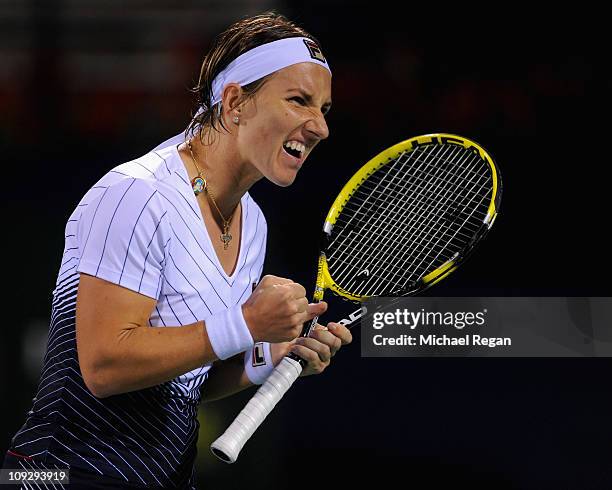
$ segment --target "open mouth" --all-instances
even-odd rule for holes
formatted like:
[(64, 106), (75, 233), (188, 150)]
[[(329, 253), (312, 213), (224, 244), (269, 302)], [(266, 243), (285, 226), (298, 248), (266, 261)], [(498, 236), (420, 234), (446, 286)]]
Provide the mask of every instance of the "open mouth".
[(291, 140), (284, 143), (283, 146), (284, 151), (295, 158), (300, 159), (302, 158), (305, 152), (305, 145), (299, 142)]

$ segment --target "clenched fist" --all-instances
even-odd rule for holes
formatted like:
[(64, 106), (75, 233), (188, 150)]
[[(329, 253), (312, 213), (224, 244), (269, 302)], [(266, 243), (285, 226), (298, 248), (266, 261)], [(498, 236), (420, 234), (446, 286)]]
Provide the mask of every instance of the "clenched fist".
[(267, 274), (261, 281), (247, 301), (242, 306), (243, 316), (255, 342), (265, 341), (271, 343), (286, 342), (294, 339), (301, 334), (304, 323), (324, 313), (328, 305), (324, 302), (309, 304), (304, 287), (288, 279)]

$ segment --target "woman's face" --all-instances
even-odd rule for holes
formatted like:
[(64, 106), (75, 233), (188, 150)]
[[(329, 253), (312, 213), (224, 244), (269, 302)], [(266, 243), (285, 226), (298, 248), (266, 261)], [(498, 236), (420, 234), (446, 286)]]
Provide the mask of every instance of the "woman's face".
[(328, 137), (329, 131), (324, 117), (331, 105), (331, 75), (328, 70), (314, 63), (305, 62), (287, 67), (274, 73), (263, 85), (252, 98), (245, 102), (240, 112), (240, 124), (237, 134), (238, 150), (243, 160), (251, 164), (267, 179), (280, 186), (287, 186), (293, 183), (298, 171), (310, 153), (319, 141)]

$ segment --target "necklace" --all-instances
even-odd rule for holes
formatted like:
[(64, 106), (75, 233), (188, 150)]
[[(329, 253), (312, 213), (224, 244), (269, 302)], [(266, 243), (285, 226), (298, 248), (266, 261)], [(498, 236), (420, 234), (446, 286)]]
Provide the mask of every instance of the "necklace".
[(210, 200), (213, 204), (223, 223), (222, 225), (223, 233), (219, 236), (224, 245), (224, 250), (227, 250), (229, 244), (232, 239), (232, 236), (229, 232), (229, 228), (234, 214), (233, 211), (229, 219), (225, 219), (219, 208), (213, 195), (208, 185), (207, 180), (203, 177), (202, 172), (196, 162), (192, 148), (190, 139), (187, 143), (192, 160), (199, 174), (191, 181), (193, 191), (196, 196), (205, 191)]

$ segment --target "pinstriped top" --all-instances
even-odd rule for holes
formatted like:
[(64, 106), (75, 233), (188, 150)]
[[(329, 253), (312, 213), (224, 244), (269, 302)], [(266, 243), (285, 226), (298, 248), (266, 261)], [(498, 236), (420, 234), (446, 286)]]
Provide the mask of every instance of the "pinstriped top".
[(204, 366), (158, 386), (102, 399), (95, 398), (84, 385), (78, 362), (75, 338), (75, 311), (79, 272), (93, 275), (156, 299), (156, 306), (149, 320), (151, 326), (168, 328), (193, 323), (211, 314), (246, 301), (262, 272), (266, 245), (267, 225), (261, 210), (247, 192), (242, 199), (242, 234), (237, 265), (231, 277), (225, 273), (214, 251), (184, 166), (175, 147), (171, 146), (118, 166), (106, 174), (85, 195), (67, 221), (64, 252), (54, 292), (48, 344), (38, 390), (25, 424), (13, 439), (12, 449), (42, 462), (64, 467), (78, 467), (95, 474), (143, 485), (186, 488), (193, 487), (193, 464), (199, 425), (196, 417), (200, 394), (210, 366)]

